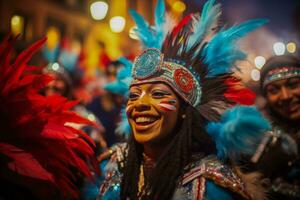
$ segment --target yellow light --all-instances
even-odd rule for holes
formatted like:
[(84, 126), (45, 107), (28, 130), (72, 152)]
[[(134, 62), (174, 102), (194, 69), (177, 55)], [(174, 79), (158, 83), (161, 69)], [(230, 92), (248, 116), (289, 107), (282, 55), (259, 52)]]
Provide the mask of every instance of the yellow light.
[(295, 53), (296, 49), (296, 44), (293, 42), (291, 42), (287, 44), (286, 48), (289, 53)]
[(14, 15), (11, 19), (11, 25), (14, 26), (18, 26), (19, 25), (21, 21), (21, 17), (17, 15)]
[(110, 27), (112, 31), (113, 32), (114, 32), (118, 33), (123, 31), (125, 27), (126, 22), (124, 17), (118, 16), (116, 16), (110, 19)]
[(131, 39), (138, 40), (138, 37), (134, 30), (134, 29), (138, 27), (134, 26), (130, 28), (129, 32), (129, 36)]
[(177, 12), (181, 12), (180, 13), (184, 11), (186, 9), (186, 5), (181, 1), (177, 1), (173, 3), (172, 6), (173, 10)]
[(108, 10), (108, 4), (104, 2), (100, 1), (98, 1), (93, 3), (92, 3), (90, 7), (90, 11), (93, 18), (93, 19), (97, 20), (101, 20), (105, 18)]
[(60, 34), (59, 30), (55, 27), (51, 26), (52, 27), (49, 27), (46, 34), (47, 36), (47, 40), (46, 44), (49, 49), (51, 50), (55, 48), (59, 42), (60, 40)]
[(21, 16), (15, 15), (11, 18), (11, 30), (14, 35), (18, 35), (17, 34), (23, 33), (24, 25), (24, 20)]
[(254, 61), (256, 68), (261, 69), (265, 63), (266, 61), (266, 59), (262, 56), (257, 56)]

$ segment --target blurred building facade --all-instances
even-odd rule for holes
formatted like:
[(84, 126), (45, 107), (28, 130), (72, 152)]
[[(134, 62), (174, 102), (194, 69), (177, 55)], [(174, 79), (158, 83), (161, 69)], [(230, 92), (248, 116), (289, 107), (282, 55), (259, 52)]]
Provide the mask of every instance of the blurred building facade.
[[(99, 63), (99, 55), (105, 51), (109, 58), (113, 60), (124, 55), (136, 54), (135, 40), (129, 37), (129, 31), (133, 26), (133, 22), (130, 17), (128, 11), (130, 9), (134, 9), (143, 14), (146, 19), (152, 21), (151, 16), (156, 2), (152, 0), (150, 1), (128, 0), (101, 0), (107, 3), (108, 7), (108, 11), (106, 17), (102, 20), (93, 20), (90, 10), (91, 5), (95, 0), (10, 0), (0, 0), (0, 32), (2, 37), (8, 33), (12, 33), (15, 35), (21, 33), (20, 40), (29, 43), (44, 36), (48, 37), (48, 44), (49, 48), (54, 48), (56, 44), (63, 39), (67, 38), (69, 42), (75, 41), (80, 44), (79, 48), (85, 51), (86, 60), (85, 63), (93, 74), (93, 69), (98, 67)], [(126, 23), (123, 31), (116, 33), (112, 31), (109, 22), (115, 16), (120, 16), (124, 18)]]

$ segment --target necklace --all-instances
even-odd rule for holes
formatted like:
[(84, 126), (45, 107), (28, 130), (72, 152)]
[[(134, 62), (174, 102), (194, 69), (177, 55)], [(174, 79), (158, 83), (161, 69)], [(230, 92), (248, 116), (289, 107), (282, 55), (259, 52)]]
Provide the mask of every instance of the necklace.
[(155, 166), (155, 161), (144, 153), (143, 154), (143, 160), (140, 166), (140, 171), (138, 185), (138, 197), (143, 197), (141, 196), (145, 195), (146, 190), (145, 189), (145, 174), (148, 178), (148, 176), (150, 172)]
[[(140, 166), (140, 172), (138, 184), (138, 193), (140, 194), (142, 191), (143, 186), (144, 188), (144, 168), (142, 163)], [(138, 196), (140, 196), (139, 194)]]

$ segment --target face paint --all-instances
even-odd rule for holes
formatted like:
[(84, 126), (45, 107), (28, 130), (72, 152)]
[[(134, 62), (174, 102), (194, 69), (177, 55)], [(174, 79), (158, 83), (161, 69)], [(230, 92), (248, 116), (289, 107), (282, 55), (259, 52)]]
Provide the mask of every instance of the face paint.
[(127, 105), (125, 110), (127, 114), (128, 113), (132, 111), (131, 110), (133, 109), (133, 106), (131, 105)]
[(154, 143), (157, 144), (164, 138), (171, 133), (176, 125), (179, 113), (180, 106), (178, 97), (172, 89), (167, 85), (163, 83), (148, 83), (146, 84), (135, 85), (130, 88), (129, 100), (127, 104), (126, 111), (129, 123), (131, 127), (133, 134), (135, 140), (139, 143), (145, 145)]
[(172, 111), (176, 111), (176, 107), (173, 105), (176, 104), (176, 100), (174, 99), (170, 99), (172, 100), (164, 100), (159, 103), (160, 106), (163, 111), (168, 111), (166, 112)]

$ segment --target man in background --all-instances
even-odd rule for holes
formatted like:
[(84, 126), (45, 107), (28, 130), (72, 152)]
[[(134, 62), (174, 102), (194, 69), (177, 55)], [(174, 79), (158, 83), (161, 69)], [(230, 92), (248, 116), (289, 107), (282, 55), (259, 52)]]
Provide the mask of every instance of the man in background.
[(267, 133), (256, 152), (252, 158), (252, 162), (256, 164), (256, 166), (263, 174), (266, 186), (268, 190), (270, 199), (282, 199), (289, 200), (300, 199), (300, 167), (299, 152), (300, 130), (300, 60), (296, 57), (289, 55), (284, 55), (282, 56), (276, 56), (269, 59), (261, 70), (261, 91), (266, 100), (266, 105), (264, 111), (265, 115), (268, 117), (272, 124), (272, 131)]

